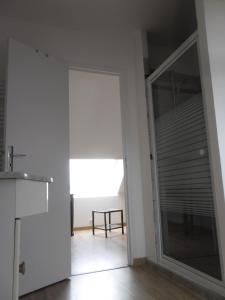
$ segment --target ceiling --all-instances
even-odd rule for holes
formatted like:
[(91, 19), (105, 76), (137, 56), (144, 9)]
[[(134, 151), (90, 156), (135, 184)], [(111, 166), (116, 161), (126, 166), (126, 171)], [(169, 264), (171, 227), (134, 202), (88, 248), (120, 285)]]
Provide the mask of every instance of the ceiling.
[(147, 29), (155, 35), (162, 34), (168, 34), (176, 36), (185, 31), (194, 17), (194, 9), (193, 0), (37, 0), (22, 0), (18, 1), (12, 0), (0, 0), (0, 16), (14, 17), (35, 23), (42, 23), (50, 26), (65, 27), (73, 29), (96, 29), (107, 30), (135, 28)]

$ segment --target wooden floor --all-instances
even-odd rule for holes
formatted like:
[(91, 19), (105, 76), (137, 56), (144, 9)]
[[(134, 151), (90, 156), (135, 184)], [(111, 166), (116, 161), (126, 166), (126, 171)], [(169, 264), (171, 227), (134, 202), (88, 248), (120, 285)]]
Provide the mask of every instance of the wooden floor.
[(125, 268), (83, 275), (74, 276), (69, 279), (21, 298), (23, 300), (148, 300), (188, 300), (215, 299), (213, 298), (205, 298), (190, 288), (184, 287), (181, 283), (177, 283), (172, 277), (172, 279), (167, 275), (163, 275), (153, 268), (149, 266), (144, 266), (146, 267)]
[(108, 233), (108, 238), (105, 238), (105, 234), (104, 231), (98, 230), (96, 228), (96, 233), (93, 237), (91, 230), (76, 231), (72, 239), (72, 275), (74, 275), (93, 272), (111, 269), (120, 267), (127, 266), (128, 262), (127, 257), (127, 243), (126, 232), (123, 236), (120, 229), (114, 230), (110, 233)]

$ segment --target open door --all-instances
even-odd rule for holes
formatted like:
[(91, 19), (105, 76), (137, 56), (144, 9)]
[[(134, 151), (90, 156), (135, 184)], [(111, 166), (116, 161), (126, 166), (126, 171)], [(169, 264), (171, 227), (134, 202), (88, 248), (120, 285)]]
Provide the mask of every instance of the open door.
[(70, 208), (69, 185), (69, 118), (68, 95), (68, 68), (64, 65), (41, 51), (28, 47), (13, 40), (9, 41), (7, 91), (6, 116), (6, 153), (8, 145), (13, 145), (15, 153), (27, 155), (14, 158), (14, 171), (22, 171), (34, 174), (54, 177), (54, 183), (50, 185), (49, 198), (49, 213), (25, 218), (22, 221), (21, 238), (21, 260), (26, 262), (26, 272), (24, 276), (21, 275), (20, 286), (20, 294), (24, 294), (64, 279), (70, 275), (70, 228), (69, 219)]

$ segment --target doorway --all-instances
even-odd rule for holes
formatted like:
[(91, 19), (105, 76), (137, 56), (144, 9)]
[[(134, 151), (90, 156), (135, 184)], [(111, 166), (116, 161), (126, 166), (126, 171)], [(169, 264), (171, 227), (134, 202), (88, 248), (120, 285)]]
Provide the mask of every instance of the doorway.
[(72, 250), (72, 259), (71, 274), (75, 275), (89, 273), (128, 266), (127, 245), (127, 221), (125, 182), (125, 175), (122, 134), (120, 92), (120, 79), (118, 75), (70, 69), (69, 74), (70, 123), (70, 189), (73, 219), (71, 244)]

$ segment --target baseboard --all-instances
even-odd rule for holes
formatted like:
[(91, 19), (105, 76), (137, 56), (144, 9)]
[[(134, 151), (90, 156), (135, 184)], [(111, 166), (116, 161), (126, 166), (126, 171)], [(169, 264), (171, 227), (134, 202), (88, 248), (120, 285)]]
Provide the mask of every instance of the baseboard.
[[(74, 227), (73, 230), (75, 231), (90, 230), (92, 229), (92, 226), (84, 226), (82, 227)], [(124, 223), (124, 227), (126, 227), (126, 223)], [(104, 225), (99, 225), (102, 226)]]
[(76, 231), (89, 230), (93, 229), (92, 228), (92, 226), (84, 226), (82, 227), (74, 227), (74, 229), (72, 230)]
[(137, 267), (146, 265), (147, 261), (146, 257), (142, 257), (138, 258), (134, 258), (133, 261), (133, 265), (131, 266), (136, 267)]

